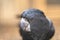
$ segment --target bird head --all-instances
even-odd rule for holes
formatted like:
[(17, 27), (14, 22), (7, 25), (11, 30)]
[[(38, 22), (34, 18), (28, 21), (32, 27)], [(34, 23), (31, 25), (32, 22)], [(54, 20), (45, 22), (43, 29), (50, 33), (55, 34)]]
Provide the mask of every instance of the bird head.
[[(38, 19), (39, 21), (41, 17), (41, 19), (46, 18), (45, 17), (45, 16), (43, 12), (37, 9), (28, 9), (22, 12), (24, 13), (21, 14), (20, 27), (25, 31), (31, 31), (31, 24), (34, 24), (35, 22), (39, 23)], [(39, 25), (41, 24), (36, 24)], [(43, 20), (41, 20), (41, 21), (42, 21)]]
[[(44, 40), (45, 38), (47, 38), (47, 35), (49, 31), (51, 32), (50, 30), (52, 30), (53, 31), (54, 30), (53, 27), (51, 26), (52, 23), (51, 22), (44, 14), (41, 10), (38, 10), (38, 9), (28, 9), (22, 12), (22, 14), (21, 14), (20, 27), (25, 32), (28, 34), (28, 32), (31, 33), (31, 36), (34, 40), (37, 39), (38, 40), (37, 38), (39, 37), (40, 40)], [(53, 33), (51, 33), (51, 37)], [(50, 34), (49, 37), (50, 37)], [(53, 29), (53, 30), (52, 29)], [(30, 35), (30, 34), (29, 34)]]

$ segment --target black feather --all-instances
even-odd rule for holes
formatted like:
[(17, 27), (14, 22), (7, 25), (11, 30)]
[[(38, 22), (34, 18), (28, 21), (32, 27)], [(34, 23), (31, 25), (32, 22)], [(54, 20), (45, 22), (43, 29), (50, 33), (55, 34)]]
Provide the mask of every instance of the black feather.
[(24, 13), (21, 14), (21, 18), (26, 18), (30, 24), (31, 29), (30, 27), (31, 31), (32, 32), (28, 32), (24, 31), (20, 28), (21, 29), (20, 32), (23, 38), (23, 40), (47, 40), (51, 39), (54, 34), (55, 30), (52, 22), (51, 21), (51, 26), (49, 26), (50, 22), (49, 21), (41, 10), (35, 9), (28, 9), (22, 12)]

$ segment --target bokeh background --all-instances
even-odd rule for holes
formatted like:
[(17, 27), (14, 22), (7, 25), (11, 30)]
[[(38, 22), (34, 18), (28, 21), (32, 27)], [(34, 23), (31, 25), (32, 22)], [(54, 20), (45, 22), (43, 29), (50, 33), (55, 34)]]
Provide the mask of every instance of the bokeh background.
[(36, 8), (42, 10), (45, 14), (47, 16), (53, 21), (55, 29), (55, 34), (51, 40), (60, 40), (60, 0), (0, 0), (0, 40), (22, 40), (22, 38), (19, 33), (19, 26), (18, 28), (19, 21), (20, 19), (16, 16), (20, 15), (23, 10), (27, 9), (33, 7), (31, 8)]

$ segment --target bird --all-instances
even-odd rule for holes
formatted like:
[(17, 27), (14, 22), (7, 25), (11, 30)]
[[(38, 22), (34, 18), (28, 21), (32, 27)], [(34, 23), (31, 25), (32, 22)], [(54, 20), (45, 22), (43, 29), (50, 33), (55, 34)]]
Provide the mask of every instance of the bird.
[(38, 9), (32, 8), (24, 10), (20, 16), (21, 20), (20, 18), (19, 27), (20, 30), (19, 31), (21, 35), (23, 40), (49, 40), (53, 37), (55, 33), (55, 29), (53, 23), (44, 13), (44, 12)]

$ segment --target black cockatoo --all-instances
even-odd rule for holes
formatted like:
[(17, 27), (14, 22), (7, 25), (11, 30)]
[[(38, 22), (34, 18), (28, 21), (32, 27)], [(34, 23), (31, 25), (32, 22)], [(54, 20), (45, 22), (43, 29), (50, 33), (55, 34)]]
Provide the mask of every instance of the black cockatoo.
[(19, 25), (20, 31), (20, 33), (23, 39), (24, 40), (50, 40), (54, 34), (55, 32), (55, 30), (53, 24), (51, 20), (47, 18), (41, 10), (32, 8), (33, 9), (28, 9), (22, 12), (21, 16), (20, 25), (19, 23), (20, 27)]

